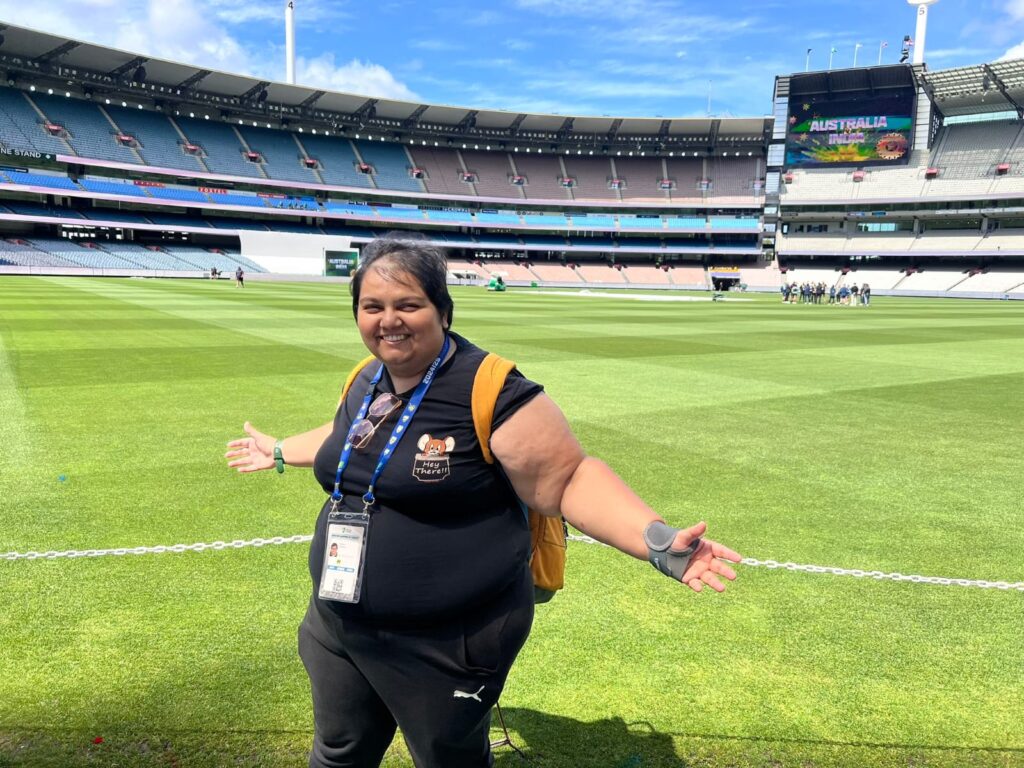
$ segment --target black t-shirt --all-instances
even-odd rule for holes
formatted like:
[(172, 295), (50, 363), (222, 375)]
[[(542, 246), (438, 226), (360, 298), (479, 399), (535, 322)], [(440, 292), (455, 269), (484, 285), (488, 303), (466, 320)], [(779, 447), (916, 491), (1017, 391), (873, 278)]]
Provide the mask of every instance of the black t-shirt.
[[(455, 353), (442, 367), (375, 487), (376, 504), (371, 515), (360, 601), (353, 604), (318, 599), (323, 562), (329, 503), (320, 512), (309, 556), (315, 606), (328, 623), (334, 617), (362, 619), (393, 623), (416, 622), (454, 615), (482, 604), (521, 575), (529, 554), (529, 531), (524, 511), (498, 466), (485, 463), (472, 421), (471, 398), (474, 376), (486, 353), (454, 333)], [(343, 441), (380, 364), (373, 362), (357, 378), (336, 414), (334, 430), (318, 452), (314, 465), (315, 477), (327, 493), (332, 492)], [(366, 447), (353, 451), (342, 481), (345, 508), (358, 511), (374, 469), (402, 409), (385, 418)], [(544, 389), (514, 370), (508, 377), (496, 404), (491, 432)], [(386, 369), (373, 394), (394, 391)], [(395, 393), (407, 403), (411, 393)]]

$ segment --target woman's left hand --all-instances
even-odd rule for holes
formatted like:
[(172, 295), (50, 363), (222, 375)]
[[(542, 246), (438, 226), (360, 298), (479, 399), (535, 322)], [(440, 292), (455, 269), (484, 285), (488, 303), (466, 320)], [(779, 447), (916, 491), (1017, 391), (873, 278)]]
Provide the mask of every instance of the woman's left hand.
[[(732, 581), (736, 579), (736, 572), (725, 561), (739, 563), (742, 559), (741, 555), (719, 543), (708, 539), (702, 538), (697, 550), (692, 556), (688, 567), (681, 580), (685, 584), (696, 592), (701, 592), (706, 585), (718, 592), (723, 592), (726, 587), (719, 577)], [(681, 531), (676, 535), (672, 549), (685, 549), (697, 538), (703, 536), (707, 528), (706, 522), (702, 522)]]

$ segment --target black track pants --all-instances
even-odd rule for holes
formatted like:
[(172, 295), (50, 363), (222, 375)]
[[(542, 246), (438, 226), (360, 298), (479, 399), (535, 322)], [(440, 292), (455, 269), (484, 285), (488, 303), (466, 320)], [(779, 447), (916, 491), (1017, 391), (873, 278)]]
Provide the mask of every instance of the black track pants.
[(365, 623), (324, 617), (312, 603), (299, 629), (299, 653), (311, 680), (315, 729), (310, 768), (377, 768), (399, 725), (417, 768), (487, 768), (492, 762), (489, 745), (490, 713), (499, 696), (513, 662), (529, 633), (533, 616), (533, 587), (528, 571), (523, 577), (490, 603), (468, 615), (429, 627), (409, 629), (382, 629)]

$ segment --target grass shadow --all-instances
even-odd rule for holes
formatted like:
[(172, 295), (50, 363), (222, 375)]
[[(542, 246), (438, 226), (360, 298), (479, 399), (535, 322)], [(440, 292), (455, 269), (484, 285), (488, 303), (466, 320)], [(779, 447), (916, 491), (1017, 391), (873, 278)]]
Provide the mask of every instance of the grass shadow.
[[(671, 735), (660, 733), (647, 722), (629, 722), (617, 717), (588, 722), (523, 708), (502, 708), (514, 745), (523, 751), (522, 756), (506, 745), (495, 750), (495, 768), (521, 768), (528, 766), (567, 765), (611, 768), (687, 768), (687, 764), (677, 755)], [(499, 724), (495, 716), (492, 726)]]

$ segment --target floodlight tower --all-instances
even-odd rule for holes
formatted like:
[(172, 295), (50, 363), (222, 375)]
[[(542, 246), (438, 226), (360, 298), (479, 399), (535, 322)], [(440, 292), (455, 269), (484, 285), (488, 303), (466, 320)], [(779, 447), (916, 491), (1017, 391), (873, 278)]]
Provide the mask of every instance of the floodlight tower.
[(915, 65), (924, 63), (926, 31), (927, 29), (928, 13), (928, 7), (934, 4), (939, 0), (907, 0), (908, 4), (917, 7), (917, 16), (916, 31), (914, 41), (914, 49), (913, 62)]
[(286, 57), (286, 81), (290, 84), (295, 84), (295, 50), (294, 27), (294, 0), (287, 0), (285, 10)]

